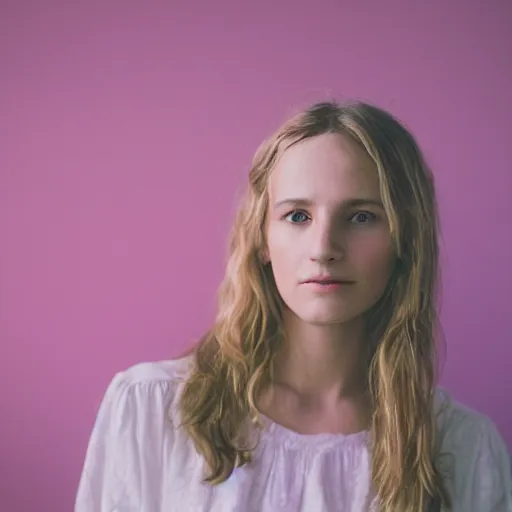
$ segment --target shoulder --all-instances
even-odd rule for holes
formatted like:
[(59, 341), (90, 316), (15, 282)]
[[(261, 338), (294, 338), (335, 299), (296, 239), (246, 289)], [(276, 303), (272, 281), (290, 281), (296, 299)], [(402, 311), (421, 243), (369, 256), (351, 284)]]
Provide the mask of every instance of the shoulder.
[(512, 512), (512, 496), (511, 461), (506, 445), (493, 421), (485, 415), (457, 401), (445, 390), (440, 388), (437, 393), (436, 400), (440, 449), (438, 460), (439, 469), (455, 501), (454, 511), (463, 510), (469, 512), (474, 510), (483, 512), (487, 511)]
[(449, 448), (458, 452), (465, 453), (474, 449), (480, 445), (487, 444), (489, 448), (506, 451), (506, 447), (504, 442), (500, 435), (494, 422), (487, 416), (458, 401), (442, 388), (437, 389), (436, 404), (439, 434), (442, 444)]
[(138, 363), (115, 374), (111, 380), (105, 393), (100, 410), (100, 415), (115, 416), (127, 420), (127, 414), (132, 420), (139, 415), (154, 414), (158, 412), (165, 413), (168, 409), (172, 413), (177, 403), (181, 389), (193, 367), (193, 356), (188, 356), (183, 358), (171, 360)]
[[(156, 502), (163, 476), (163, 459), (164, 447), (175, 447), (186, 454), (185, 443), (173, 443), (178, 429), (168, 427), (176, 426), (179, 422), (176, 405), (180, 389), (192, 367), (193, 359), (189, 356), (178, 360), (139, 363), (115, 374), (107, 388), (97, 414), (89, 441), (75, 504), (75, 511), (110, 510), (155, 510), (159, 507)], [(155, 503), (153, 509), (149, 504)]]
[(192, 356), (187, 356), (179, 359), (175, 359), (153, 362), (144, 362), (138, 363), (116, 374), (113, 379), (128, 386), (159, 382), (180, 382), (186, 379), (192, 368), (193, 360)]

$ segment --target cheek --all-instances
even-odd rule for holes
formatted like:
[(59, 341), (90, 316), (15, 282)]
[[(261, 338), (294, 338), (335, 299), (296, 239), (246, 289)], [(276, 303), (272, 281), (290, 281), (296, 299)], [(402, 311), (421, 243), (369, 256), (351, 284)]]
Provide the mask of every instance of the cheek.
[(278, 226), (271, 226), (268, 232), (267, 237), (268, 245), (267, 245), (269, 256), (272, 262), (278, 266), (284, 264), (285, 261), (289, 260), (294, 251), (292, 250), (293, 241), (288, 230), (282, 229)]
[(286, 230), (270, 229), (268, 235), (268, 253), (277, 286), (285, 286), (289, 283), (295, 283), (297, 277), (297, 273), (300, 255), (300, 251), (296, 244), (291, 240), (290, 235)]
[(361, 241), (353, 246), (351, 253), (353, 266), (370, 281), (381, 284), (386, 283), (390, 276), (394, 263), (395, 256), (391, 240), (389, 236), (381, 236), (370, 239)]

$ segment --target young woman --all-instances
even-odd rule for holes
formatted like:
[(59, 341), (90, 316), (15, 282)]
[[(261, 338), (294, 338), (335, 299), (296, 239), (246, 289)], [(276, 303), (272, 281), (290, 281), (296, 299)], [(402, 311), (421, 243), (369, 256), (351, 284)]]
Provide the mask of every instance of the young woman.
[(318, 103), (290, 120), (257, 151), (250, 174), (248, 191), (234, 225), (226, 274), (220, 290), (217, 320), (192, 353), (172, 361), (139, 364), (115, 376), (104, 397), (90, 441), (76, 501), (76, 512), (360, 512), (364, 511), (405, 512), (440, 510), (463, 512), (512, 512), (510, 463), (503, 440), (490, 420), (453, 400), (436, 385), (437, 347), (436, 285), (438, 274), (437, 216), (433, 178), (411, 134), (388, 113), (365, 103)]

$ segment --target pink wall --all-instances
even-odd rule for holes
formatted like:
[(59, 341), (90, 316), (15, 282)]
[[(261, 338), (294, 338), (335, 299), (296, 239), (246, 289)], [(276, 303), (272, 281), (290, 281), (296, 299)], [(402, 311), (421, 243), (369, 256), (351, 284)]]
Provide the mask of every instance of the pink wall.
[(208, 326), (213, 310), (213, 296), (222, 274), (226, 234), (232, 217), (235, 191), (245, 178), (254, 149), (294, 108), (325, 97), (359, 97), (388, 108), (407, 121), (421, 142), (437, 176), (444, 234), (443, 248), (444, 286), (443, 318), (448, 350), (443, 383), (460, 399), (491, 416), (512, 448), (512, 339), (510, 333), (512, 274), (510, 141), (512, 110), (511, 36), (512, 4), (506, 1), (363, 1), (201, 2), (32, 2), (2, 0), (0, 7), (0, 414), (0, 509), (8, 511), (70, 512), (90, 430), (105, 387), (115, 372), (138, 361), (175, 356)]

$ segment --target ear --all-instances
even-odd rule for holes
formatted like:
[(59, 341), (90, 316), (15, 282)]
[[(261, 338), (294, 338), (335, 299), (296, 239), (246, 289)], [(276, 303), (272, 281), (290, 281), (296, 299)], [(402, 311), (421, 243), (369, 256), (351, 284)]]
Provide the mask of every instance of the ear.
[(268, 247), (266, 247), (260, 251), (260, 256), (263, 263), (264, 264), (268, 264), (270, 261), (270, 256), (269, 252)]

